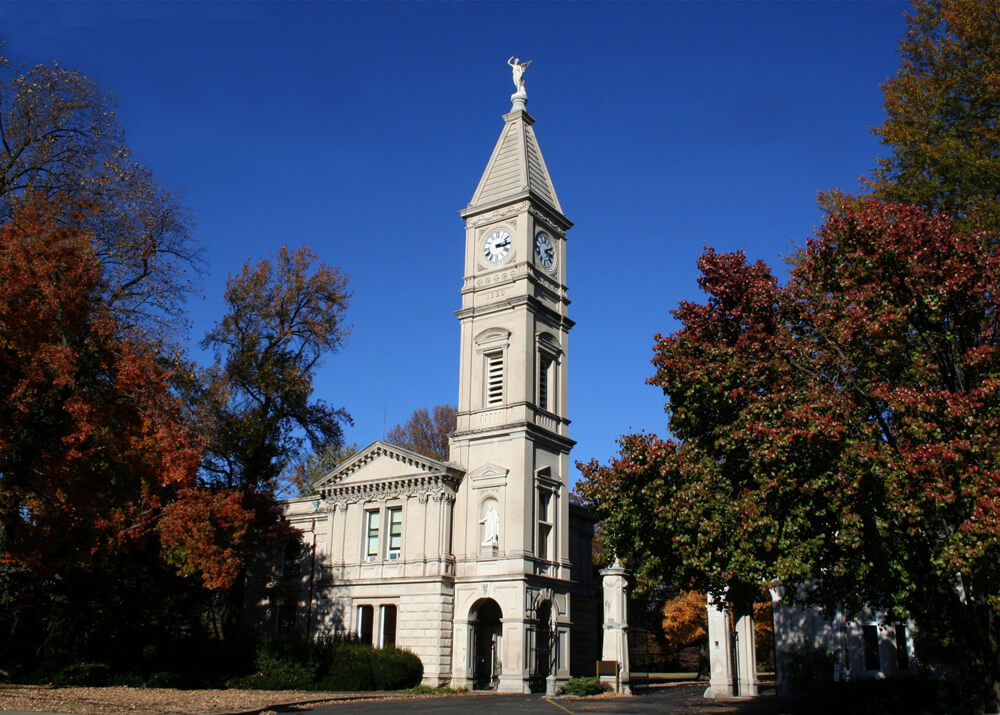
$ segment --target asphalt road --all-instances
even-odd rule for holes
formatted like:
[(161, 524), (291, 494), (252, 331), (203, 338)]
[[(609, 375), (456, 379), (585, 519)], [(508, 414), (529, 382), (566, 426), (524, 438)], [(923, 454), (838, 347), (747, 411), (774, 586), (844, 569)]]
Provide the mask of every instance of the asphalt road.
[[(563, 715), (567, 713), (610, 713), (631, 714), (674, 713), (678, 715), (692, 715), (706, 713), (740, 712), (743, 708), (730, 701), (724, 703), (704, 700), (705, 683), (660, 688), (652, 693), (627, 698), (597, 699), (547, 698), (536, 695), (502, 695), (492, 694), (423, 698), (379, 702), (359, 701), (290, 710), (279, 710), (279, 712), (300, 712), (306, 710), (317, 715), (341, 715), (357, 713), (388, 715), (400, 715), (404, 713), (472, 713), (476, 715), (499, 715), (507, 713), (527, 713), (545, 715)], [(760, 712), (755, 707), (749, 712)]]

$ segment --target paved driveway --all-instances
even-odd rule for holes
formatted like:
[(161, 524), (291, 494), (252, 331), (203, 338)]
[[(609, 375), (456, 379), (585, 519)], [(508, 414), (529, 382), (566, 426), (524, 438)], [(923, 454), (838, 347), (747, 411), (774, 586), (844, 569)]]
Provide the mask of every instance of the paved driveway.
[[(546, 698), (541, 696), (507, 695), (492, 694), (423, 698), (380, 702), (358, 701), (309, 708), (309, 712), (318, 715), (342, 715), (357, 713), (395, 715), (406, 713), (471, 713), (475, 715), (500, 715), (506, 713), (526, 713), (546, 715), (563, 715), (567, 713), (611, 713), (630, 714), (675, 713), (679, 715), (693, 715), (701, 713), (741, 712), (743, 703), (708, 701), (702, 697), (705, 687), (704, 683), (680, 685), (658, 689), (652, 693), (627, 698), (597, 699)], [(762, 712), (751, 706), (748, 712)]]

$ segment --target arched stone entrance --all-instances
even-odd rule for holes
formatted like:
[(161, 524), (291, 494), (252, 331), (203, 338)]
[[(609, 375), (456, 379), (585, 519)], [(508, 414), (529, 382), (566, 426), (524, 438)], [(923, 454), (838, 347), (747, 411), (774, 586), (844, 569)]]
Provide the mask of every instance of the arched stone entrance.
[(486, 598), (477, 601), (470, 610), (469, 619), (470, 627), (470, 661), (469, 668), (473, 676), (473, 688), (483, 690), (496, 690), (501, 670), (500, 655), (502, 651), (502, 610), (494, 600)]

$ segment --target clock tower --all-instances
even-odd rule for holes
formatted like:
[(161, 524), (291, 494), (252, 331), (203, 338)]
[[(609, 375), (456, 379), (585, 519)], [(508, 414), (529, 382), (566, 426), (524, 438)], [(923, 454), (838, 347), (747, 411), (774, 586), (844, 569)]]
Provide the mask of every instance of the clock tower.
[(453, 683), (518, 692), (537, 690), (569, 676), (571, 609), (570, 598), (569, 463), (568, 370), (569, 300), (567, 296), (567, 230), (573, 225), (564, 215), (535, 135), (522, 76), (525, 66), (511, 58), (517, 91), (490, 159), (468, 206), (460, 212), (466, 226), (461, 308), (456, 313), (461, 325), (460, 370), (457, 427), (451, 439), (451, 460), (466, 471), (456, 496), (453, 529), (455, 572)]

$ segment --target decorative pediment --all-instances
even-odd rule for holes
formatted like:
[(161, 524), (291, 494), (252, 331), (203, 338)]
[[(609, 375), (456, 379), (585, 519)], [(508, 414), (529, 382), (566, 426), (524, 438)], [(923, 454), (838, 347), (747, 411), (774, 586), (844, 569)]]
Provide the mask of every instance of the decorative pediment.
[(550, 354), (554, 358), (558, 358), (562, 353), (562, 349), (557, 339), (550, 332), (539, 332), (536, 338), (539, 348)]
[(496, 347), (506, 347), (509, 341), (510, 331), (500, 327), (490, 327), (477, 334), (474, 339), (475, 344), (481, 349), (492, 349)]
[(433, 476), (440, 475), (461, 478), (462, 470), (456, 466), (437, 461), (405, 448), (380, 441), (376, 441), (341, 464), (318, 481), (313, 487), (320, 493), (328, 492), (332, 488)]
[(509, 470), (494, 464), (488, 463), (481, 466), (469, 473), (473, 488), (481, 488), (502, 486), (506, 485)]
[(550, 488), (550, 489), (557, 490), (562, 486), (561, 481), (557, 478), (553, 477), (550, 466), (544, 466), (535, 470), (535, 477), (537, 485)]

